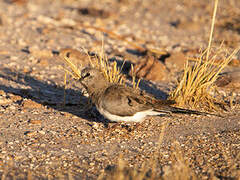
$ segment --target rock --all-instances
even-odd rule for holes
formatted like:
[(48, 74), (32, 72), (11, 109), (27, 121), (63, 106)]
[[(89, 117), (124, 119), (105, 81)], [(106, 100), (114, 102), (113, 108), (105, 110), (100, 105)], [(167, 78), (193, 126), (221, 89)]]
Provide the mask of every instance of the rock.
[(0, 97), (0, 105), (7, 105), (11, 103), (13, 101), (11, 99), (3, 98), (5, 97)]
[(167, 67), (168, 68), (172, 71), (174, 72), (176, 71), (180, 71), (184, 69), (185, 62), (187, 61), (187, 58), (183, 53), (179, 52), (177, 53), (171, 54), (171, 56), (165, 59), (165, 63)]
[(85, 15), (93, 17), (104, 18), (108, 18), (111, 14), (111, 13), (102, 9), (97, 9), (93, 7), (90, 7), (86, 8), (81, 8), (80, 7), (79, 12), (81, 15)]
[(26, 135), (30, 137), (34, 136), (38, 133), (35, 131), (26, 131), (25, 130), (24, 135)]
[(233, 59), (233, 61), (232, 59), (228, 65), (236, 67), (239, 67), (240, 65), (240, 59)]
[(229, 72), (225, 73), (220, 76), (219, 77), (216, 81), (217, 82), (215, 82), (218, 87), (231, 88), (235, 89), (240, 88), (240, 71), (235, 71), (233, 72)]
[(32, 109), (36, 108), (40, 108), (44, 107), (40, 104), (31, 100), (24, 100), (23, 103), (23, 107), (26, 108), (34, 108)]
[(29, 124), (41, 124), (43, 122), (40, 120), (29, 120), (29, 122), (28, 120)]
[(49, 65), (49, 63), (47, 59), (45, 58), (40, 58), (38, 62), (38, 63), (40, 66), (44, 66), (44, 67)]
[(0, 96), (6, 96), (6, 95), (5, 91), (1, 90), (0, 91)]
[(168, 79), (168, 75), (167, 77), (168, 72), (164, 64), (158, 60), (153, 56), (146, 56), (148, 57), (141, 60), (141, 61), (134, 66), (134, 72), (130, 71), (129, 74), (130, 75), (132, 76), (133, 74), (136, 75), (137, 78), (143, 78), (147, 80), (156, 81), (164, 81)]

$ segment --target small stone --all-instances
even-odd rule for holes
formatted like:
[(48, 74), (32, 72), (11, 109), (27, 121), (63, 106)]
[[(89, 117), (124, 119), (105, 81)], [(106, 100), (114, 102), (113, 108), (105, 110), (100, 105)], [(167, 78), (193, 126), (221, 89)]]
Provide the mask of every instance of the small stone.
[(6, 105), (11, 103), (13, 101), (10, 99), (8, 99), (0, 97), (0, 105)]
[(24, 135), (26, 135), (30, 137), (36, 135), (38, 133), (35, 131), (26, 131), (25, 130)]
[(14, 106), (9, 106), (8, 108), (11, 110), (15, 110), (17, 108)]
[(228, 65), (236, 67), (239, 67), (240, 65), (240, 59), (235, 59), (231, 60), (231, 61)]
[(216, 81), (216, 85), (219, 87), (230, 88), (234, 89), (238, 89), (240, 86), (240, 71), (236, 71), (232, 72), (228, 72), (224, 74), (223, 74), (220, 76), (219, 77)]
[(164, 81), (168, 79), (168, 72), (164, 64), (158, 60), (156, 59), (152, 56), (148, 56), (147, 58), (142, 59), (142, 61), (141, 61), (134, 66), (134, 72), (130, 71), (129, 74), (130, 75), (136, 75), (136, 77), (141, 78), (143, 78), (147, 80), (158, 81)]
[(65, 117), (72, 117), (74, 115), (68, 112), (65, 112), (63, 113)]
[(37, 132), (41, 133), (40, 134), (44, 135), (45, 133), (45, 131), (41, 131), (43, 130)]
[(0, 91), (0, 96), (6, 96), (6, 95), (5, 91), (1, 90)]
[(22, 97), (17, 95), (12, 95), (11, 94), (10, 99), (14, 102), (22, 100)]
[(24, 100), (23, 103), (23, 107), (26, 108), (41, 108), (44, 107), (40, 104), (31, 100)]
[(29, 123), (32, 124), (41, 124), (43, 122), (40, 120), (29, 120)]
[(46, 144), (41, 144), (40, 147), (44, 147), (42, 148), (46, 147)]
[(49, 64), (48, 60), (45, 58), (41, 58), (38, 62), (39, 65), (44, 66), (48, 66)]

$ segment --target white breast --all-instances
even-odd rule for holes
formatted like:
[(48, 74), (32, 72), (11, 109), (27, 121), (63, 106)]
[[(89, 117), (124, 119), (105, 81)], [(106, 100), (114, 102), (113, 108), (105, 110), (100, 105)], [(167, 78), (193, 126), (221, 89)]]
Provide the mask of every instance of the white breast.
[(105, 110), (100, 107), (99, 109), (97, 106), (98, 111), (106, 118), (111, 121), (118, 122), (142, 122), (146, 116), (151, 115), (156, 115), (165, 114), (163, 113), (154, 111), (151, 109), (148, 110), (135, 113), (133, 116), (120, 116), (112, 114)]

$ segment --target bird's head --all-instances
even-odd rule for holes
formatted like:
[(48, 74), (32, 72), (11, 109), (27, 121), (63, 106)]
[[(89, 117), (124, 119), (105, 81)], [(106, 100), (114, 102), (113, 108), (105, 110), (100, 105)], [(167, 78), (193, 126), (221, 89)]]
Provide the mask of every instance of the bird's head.
[(101, 90), (108, 85), (108, 81), (105, 78), (103, 72), (100, 71), (100, 70), (93, 68), (87, 67), (81, 71), (81, 75), (80, 82), (87, 90), (88, 92), (92, 94), (93, 93), (96, 91), (100, 91)]

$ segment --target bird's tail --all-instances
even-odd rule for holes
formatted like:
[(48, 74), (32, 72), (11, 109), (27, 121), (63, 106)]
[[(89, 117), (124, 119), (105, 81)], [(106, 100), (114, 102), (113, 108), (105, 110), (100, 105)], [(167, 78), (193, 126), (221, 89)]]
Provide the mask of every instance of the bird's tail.
[(175, 104), (174, 101), (170, 100), (166, 100), (164, 101), (160, 101), (162, 102), (156, 105), (158, 106), (155, 106), (155, 110), (160, 112), (171, 113), (176, 113), (187, 114), (204, 115), (212, 115), (222, 117), (221, 115), (210, 113), (204, 112), (193, 110), (186, 109), (182, 108), (174, 107), (171, 105)]
[(199, 111), (186, 109), (174, 107), (170, 107), (171, 110), (169, 110), (173, 113), (189, 114), (204, 115), (215, 115), (216, 117), (216, 114), (213, 114), (205, 112), (201, 112)]

